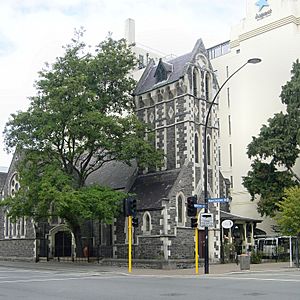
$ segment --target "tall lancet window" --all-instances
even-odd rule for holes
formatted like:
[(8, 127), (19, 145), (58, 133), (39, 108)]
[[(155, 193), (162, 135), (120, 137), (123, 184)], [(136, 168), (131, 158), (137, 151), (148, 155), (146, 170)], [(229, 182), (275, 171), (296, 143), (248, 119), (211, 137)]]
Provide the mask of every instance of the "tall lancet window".
[(195, 135), (194, 145), (195, 153), (195, 163), (199, 163), (199, 140), (197, 132)]
[(196, 98), (198, 95), (198, 86), (197, 88), (198, 80), (198, 72), (196, 68), (194, 68), (193, 73), (193, 94)]
[(211, 141), (210, 137), (207, 137), (207, 155), (206, 153), (207, 157), (207, 165), (211, 166)]
[(211, 100), (210, 99), (210, 77), (209, 73), (206, 73), (205, 78), (205, 96), (207, 101)]
[(178, 225), (179, 225), (183, 226), (184, 224), (184, 215), (185, 211), (184, 207), (185, 205), (184, 198), (182, 194), (179, 194), (177, 198), (177, 221)]

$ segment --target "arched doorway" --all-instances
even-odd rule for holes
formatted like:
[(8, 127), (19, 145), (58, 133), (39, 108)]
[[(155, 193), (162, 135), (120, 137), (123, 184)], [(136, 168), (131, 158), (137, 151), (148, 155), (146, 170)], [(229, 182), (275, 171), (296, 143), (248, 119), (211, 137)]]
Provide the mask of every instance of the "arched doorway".
[(71, 256), (72, 252), (72, 236), (70, 232), (68, 231), (60, 231), (55, 234), (55, 247), (54, 256), (57, 257), (64, 257)]
[(49, 251), (50, 249), (49, 257), (74, 257), (76, 256), (75, 249), (75, 239), (73, 234), (69, 227), (64, 224), (60, 224), (52, 228), (49, 232)]

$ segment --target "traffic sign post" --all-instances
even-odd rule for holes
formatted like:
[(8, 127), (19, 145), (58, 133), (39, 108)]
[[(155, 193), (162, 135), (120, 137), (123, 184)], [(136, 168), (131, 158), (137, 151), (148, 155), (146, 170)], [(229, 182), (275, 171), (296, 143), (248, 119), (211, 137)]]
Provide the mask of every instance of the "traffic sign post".
[(193, 205), (195, 206), (193, 207), (198, 208), (204, 208), (207, 206), (203, 203), (198, 203)]
[(224, 203), (229, 202), (229, 198), (209, 198), (208, 201), (208, 203)]
[(200, 214), (200, 226), (203, 227), (214, 227), (214, 225), (213, 214), (211, 213), (204, 213)]

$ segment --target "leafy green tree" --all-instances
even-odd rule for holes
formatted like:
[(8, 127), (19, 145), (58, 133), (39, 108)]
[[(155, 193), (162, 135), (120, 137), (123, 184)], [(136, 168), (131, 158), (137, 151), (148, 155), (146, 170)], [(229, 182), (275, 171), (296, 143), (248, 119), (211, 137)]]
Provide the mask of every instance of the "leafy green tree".
[(108, 162), (115, 160), (130, 164), (131, 159), (136, 159), (139, 166), (152, 168), (161, 164), (162, 156), (152, 145), (150, 132), (145, 139), (147, 130), (146, 125), (140, 122), (135, 115), (132, 93), (136, 83), (129, 75), (135, 64), (135, 59), (130, 46), (123, 40), (116, 41), (109, 37), (98, 45), (93, 53), (82, 40), (83, 33), (79, 30), (70, 44), (66, 46), (64, 55), (57, 58), (53, 65), (48, 64), (39, 74), (39, 79), (35, 85), (38, 94), (30, 98), (30, 105), (27, 111), (14, 113), (7, 123), (4, 132), (7, 149), (13, 151), (17, 148), (22, 158), (18, 165), (21, 187), (17, 194), (6, 199), (1, 205), (7, 207), (12, 218), (28, 216), (37, 221), (47, 218), (51, 215), (59, 216), (67, 221), (77, 240), (77, 248), (81, 248), (81, 225), (84, 220), (91, 218), (98, 218), (110, 223), (116, 215), (124, 194), (99, 186), (86, 187), (86, 181), (90, 174), (100, 169)]
[(263, 125), (258, 136), (253, 138), (251, 143), (249, 144), (247, 153), (249, 158), (253, 160), (251, 168), (246, 177), (243, 178), (243, 183), (251, 195), (253, 200), (255, 195), (259, 195), (258, 210), (262, 215), (274, 216), (278, 208), (277, 204), (282, 198), (284, 194), (284, 189), (299, 184), (300, 180), (298, 176), (293, 169), (296, 161), (299, 156), (300, 148), (299, 149), (300, 141), (300, 116), (299, 112), (300, 108), (300, 64), (298, 60), (293, 64), (291, 80), (284, 85), (280, 96), (282, 103), (286, 105), (286, 112), (281, 112), (274, 115), (274, 117), (268, 120), (268, 125)]
[(300, 236), (300, 187), (291, 187), (293, 188), (286, 189), (284, 193), (283, 199), (278, 204), (279, 211), (275, 217), (280, 228), (282, 233), (287, 235), (291, 235)]

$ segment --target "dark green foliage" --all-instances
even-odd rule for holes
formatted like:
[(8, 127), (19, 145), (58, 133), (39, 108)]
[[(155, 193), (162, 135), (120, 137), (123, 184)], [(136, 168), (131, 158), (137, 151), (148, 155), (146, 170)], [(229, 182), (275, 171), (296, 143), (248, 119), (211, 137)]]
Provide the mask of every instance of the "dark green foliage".
[(286, 112), (281, 112), (274, 115), (274, 117), (268, 120), (268, 125), (263, 125), (258, 136), (253, 138), (252, 142), (248, 146), (248, 155), (250, 159), (254, 159), (251, 168), (246, 177), (244, 177), (243, 183), (251, 195), (253, 200), (256, 195), (260, 196), (258, 204), (258, 211), (263, 215), (274, 216), (278, 208), (277, 204), (282, 198), (284, 194), (284, 189), (299, 184), (300, 182), (299, 178), (293, 169), (300, 152), (299, 144), (300, 138), (300, 70), (300, 64), (298, 60), (293, 64), (291, 80), (284, 85), (280, 96), (283, 104), (286, 104)]
[(291, 187), (293, 188), (286, 189), (283, 196), (282, 200), (278, 204), (279, 211), (276, 216), (276, 219), (282, 233), (286, 235), (292, 235), (296, 236), (300, 235), (300, 187)]
[(131, 159), (136, 159), (140, 167), (152, 167), (160, 166), (163, 156), (151, 145), (153, 137), (149, 132), (145, 140), (148, 128), (137, 119), (134, 113), (134, 103), (131, 95), (136, 83), (129, 75), (135, 64), (135, 59), (130, 46), (123, 40), (116, 41), (109, 37), (95, 48), (93, 55), (82, 41), (82, 32), (77, 32), (71, 44), (67, 45), (63, 56), (57, 58), (53, 66), (48, 64), (39, 74), (39, 79), (35, 85), (38, 94), (30, 98), (31, 102), (28, 111), (13, 113), (4, 130), (7, 149), (14, 152), (17, 147), (22, 156), (18, 166), (21, 188), (15, 196), (6, 199), (1, 205), (8, 207), (11, 217), (30, 216), (36, 221), (54, 215), (65, 219), (76, 234), (82, 221), (88, 219), (96, 219), (111, 223), (120, 208), (120, 201), (125, 195), (107, 188), (96, 186), (86, 187), (85, 183), (89, 175), (98, 170), (105, 164), (113, 160), (121, 161), (130, 164)]
[(263, 256), (261, 252), (259, 251), (255, 252), (254, 249), (252, 252), (251, 250), (251, 255), (250, 260), (251, 264), (258, 264), (262, 263), (262, 258)]

